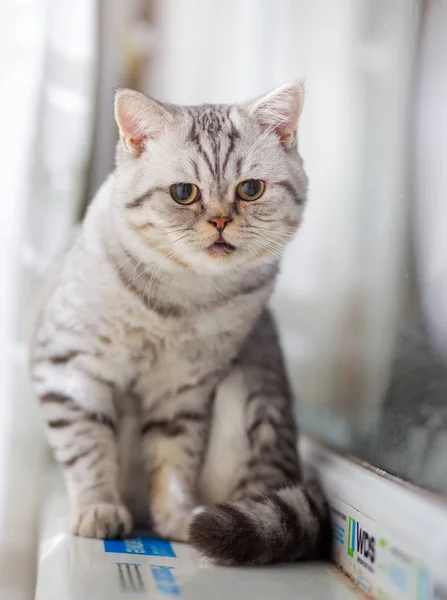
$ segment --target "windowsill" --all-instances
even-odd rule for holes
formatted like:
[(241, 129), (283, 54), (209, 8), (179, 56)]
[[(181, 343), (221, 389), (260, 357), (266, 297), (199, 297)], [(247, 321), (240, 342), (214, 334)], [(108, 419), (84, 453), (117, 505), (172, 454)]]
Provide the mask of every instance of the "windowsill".
[(332, 510), (334, 538), (334, 560), (342, 569), (373, 597), (408, 598), (428, 600), (437, 597), (434, 592), (445, 594), (447, 589), (447, 575), (445, 567), (445, 559), (447, 555), (447, 507), (437, 496), (427, 493), (352, 458), (339, 454), (331, 448), (304, 435), (301, 444), (304, 461), (309, 470), (315, 472), (322, 484)]
[(212, 565), (187, 545), (174, 543), (168, 557), (165, 541), (157, 556), (157, 544), (141, 543), (134, 552), (135, 545), (105, 551), (104, 541), (75, 538), (66, 533), (67, 501), (61, 474), (57, 466), (53, 465), (49, 470), (45, 486), (46, 492), (42, 522), (36, 595), (34, 600), (82, 600), (93, 599), (124, 600), (134, 594), (157, 600), (176, 596), (187, 600), (230, 599), (235, 600), (253, 598), (259, 600), (309, 598), (316, 600), (358, 600), (359, 596), (353, 583), (330, 564), (315, 563), (291, 564), (260, 568), (229, 568)]

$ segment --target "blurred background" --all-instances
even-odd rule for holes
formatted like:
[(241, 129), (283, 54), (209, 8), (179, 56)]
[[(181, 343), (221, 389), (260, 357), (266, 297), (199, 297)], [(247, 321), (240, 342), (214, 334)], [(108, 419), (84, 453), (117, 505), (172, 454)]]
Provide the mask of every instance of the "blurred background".
[(23, 577), (17, 569), (18, 561), (31, 561), (39, 490), (46, 459), (37, 405), (27, 385), (26, 344), (28, 318), (42, 274), (112, 167), (117, 134), (112, 111), (114, 87), (126, 85), (167, 101), (179, 103), (228, 102), (245, 100), (290, 80), (305, 79), (306, 99), (299, 130), (299, 145), (311, 183), (304, 224), (287, 253), (273, 305), (280, 329), (302, 429), (374, 466), (437, 493), (447, 494), (447, 201), (447, 35), (447, 1), (441, 0), (225, 0), (3, 0), (0, 7), (0, 105), (2, 140), (0, 155), (0, 390), (0, 539), (10, 543), (2, 558), (9, 563), (8, 578)]

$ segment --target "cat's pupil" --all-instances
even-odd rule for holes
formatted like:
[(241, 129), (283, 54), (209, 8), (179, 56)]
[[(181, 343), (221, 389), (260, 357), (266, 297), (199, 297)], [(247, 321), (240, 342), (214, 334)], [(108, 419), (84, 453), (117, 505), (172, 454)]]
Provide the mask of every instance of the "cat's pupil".
[(242, 189), (244, 193), (248, 196), (254, 196), (258, 194), (260, 190), (261, 186), (260, 182), (257, 180), (248, 180), (242, 185)]
[(175, 192), (177, 196), (180, 200), (188, 200), (191, 196), (193, 192), (193, 189), (192, 184), (186, 183), (180, 183), (182, 184), (177, 184), (175, 188)]

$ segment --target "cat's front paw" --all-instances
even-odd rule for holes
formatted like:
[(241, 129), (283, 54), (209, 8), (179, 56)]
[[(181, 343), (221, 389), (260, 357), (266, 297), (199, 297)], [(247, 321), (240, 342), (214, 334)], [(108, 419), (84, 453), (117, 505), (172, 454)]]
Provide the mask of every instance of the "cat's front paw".
[(74, 509), (70, 517), (70, 530), (72, 534), (88, 538), (97, 538), (102, 539), (123, 537), (130, 533), (132, 526), (132, 519), (129, 512), (124, 506), (107, 503), (99, 503), (80, 508)]
[(155, 533), (159, 535), (160, 537), (174, 541), (183, 542), (187, 542), (189, 535), (189, 526), (193, 516), (193, 513), (180, 510), (175, 510), (171, 511), (167, 509), (163, 511), (157, 511), (153, 516), (153, 525)]

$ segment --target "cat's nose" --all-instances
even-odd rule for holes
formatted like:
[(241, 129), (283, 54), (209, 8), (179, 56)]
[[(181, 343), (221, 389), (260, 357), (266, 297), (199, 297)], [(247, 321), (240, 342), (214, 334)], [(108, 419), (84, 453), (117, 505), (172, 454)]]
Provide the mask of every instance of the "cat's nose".
[(213, 217), (209, 219), (209, 221), (212, 225), (216, 227), (219, 233), (222, 233), (228, 223), (232, 221), (231, 217), (225, 216), (220, 216), (216, 217)]

